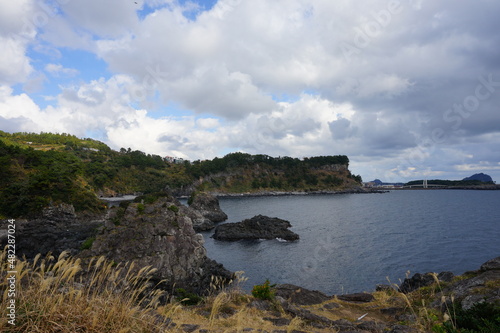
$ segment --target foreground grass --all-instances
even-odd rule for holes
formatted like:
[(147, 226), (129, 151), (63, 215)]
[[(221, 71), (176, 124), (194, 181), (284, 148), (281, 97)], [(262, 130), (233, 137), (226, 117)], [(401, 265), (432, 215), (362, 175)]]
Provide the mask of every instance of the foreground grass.
[[(32, 263), (17, 259), (15, 268), (9, 267), (6, 252), (0, 252), (0, 289), (1, 295), (0, 332), (56, 332), (60, 333), (89, 332), (95, 333), (108, 332), (124, 333), (129, 332), (185, 332), (185, 325), (196, 325), (214, 332), (241, 332), (246, 326), (272, 331), (272, 323), (264, 321), (259, 310), (246, 306), (252, 297), (244, 294), (236, 286), (208, 296), (197, 307), (181, 305), (183, 300), (172, 301), (160, 306), (160, 298), (169, 299), (165, 292), (155, 289), (150, 281), (150, 277), (154, 270), (148, 267), (139, 270), (132, 264), (120, 265), (100, 257), (85, 263), (64, 253), (57, 258), (50, 256), (42, 258), (38, 255)], [(302, 324), (300, 320), (290, 318), (289, 331), (299, 328)], [(8, 315), (10, 301), (15, 299), (15, 318)], [(15, 287), (10, 285), (8, 278), (12, 276), (12, 271), (17, 271)]]
[[(51, 332), (66, 333), (75, 332), (108, 333), (145, 332), (214, 332), (229, 333), (250, 331), (285, 332), (336, 332), (332, 327), (322, 327), (286, 313), (274, 298), (265, 302), (268, 308), (262, 309), (254, 304), (257, 299), (241, 290), (238, 283), (245, 279), (238, 279), (230, 286), (222, 287), (219, 281), (213, 281), (213, 292), (205, 298), (170, 298), (165, 292), (155, 288), (150, 278), (155, 269), (134, 267), (134, 264), (117, 264), (102, 257), (85, 262), (62, 253), (58, 258), (37, 256), (33, 262), (20, 260), (12, 261), (16, 267), (11, 267), (5, 252), (0, 252), (0, 332)], [(352, 303), (333, 298), (324, 303), (310, 306), (301, 306), (305, 310), (332, 321), (339, 320), (357, 325), (365, 321), (383, 323), (387, 331), (394, 325), (407, 325), (419, 332), (452, 333), (477, 332), (498, 332), (499, 324), (498, 307), (476, 309), (472, 312), (459, 314), (452, 304), (448, 306), (446, 300), (454, 302), (442, 293), (443, 287), (436, 278), (436, 284), (418, 290), (409, 294), (402, 294), (394, 288), (372, 293), (374, 300), (368, 303)], [(493, 312), (490, 319), (479, 322), (481, 330), (471, 329), (464, 330), (461, 321), (472, 322), (477, 317)], [(381, 309), (394, 308), (403, 315), (397, 319), (386, 314)], [(283, 319), (286, 323), (278, 327), (268, 317)], [(11, 300), (15, 300), (15, 318), (9, 316)], [(490, 281), (486, 287), (498, 288), (499, 281)], [(13, 275), (16, 271), (14, 284), (8, 278)], [(430, 303), (440, 300), (438, 307)]]
[[(17, 261), (15, 269), (9, 269), (5, 251), (0, 254), (2, 264), (0, 270), (0, 288), (2, 292), (0, 326), (0, 331), (5, 332), (151, 332), (158, 332), (164, 324), (151, 310), (155, 308), (162, 293), (158, 291), (149, 292), (149, 277), (153, 270), (147, 267), (137, 271), (132, 264), (120, 266), (106, 260), (102, 257), (92, 261), (83, 267), (80, 259), (70, 258), (63, 252), (56, 260), (52, 255), (42, 259), (38, 256), (33, 263)], [(12, 316), (7, 316), (7, 307), (12, 298), (16, 300), (15, 325)], [(7, 284), (7, 277), (12, 276), (11, 271), (16, 271), (15, 298), (11, 294), (13, 287)]]

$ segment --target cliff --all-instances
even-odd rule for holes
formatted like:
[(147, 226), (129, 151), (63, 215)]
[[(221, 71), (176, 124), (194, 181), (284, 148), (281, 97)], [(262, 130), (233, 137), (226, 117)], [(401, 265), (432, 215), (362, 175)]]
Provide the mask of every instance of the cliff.
[(195, 232), (191, 218), (186, 214), (188, 209), (171, 196), (160, 198), (152, 204), (132, 203), (127, 206), (111, 210), (102, 229), (96, 236), (90, 248), (78, 254), (81, 258), (103, 256), (116, 262), (123, 262), (134, 261), (138, 271), (143, 267), (150, 266), (156, 269), (152, 277), (154, 281), (162, 281), (166, 289), (181, 288), (204, 295), (208, 290), (213, 276), (229, 280), (232, 276), (230, 272), (207, 257), (203, 237)]
[[(24, 257), (31, 261), (39, 253), (42, 257), (51, 254), (57, 257), (63, 252), (80, 258), (86, 262), (93, 258), (103, 256), (108, 260), (118, 263), (134, 262), (134, 272), (138, 272), (143, 268), (149, 266), (155, 270), (151, 277), (152, 282), (161, 283), (162, 289), (172, 292), (176, 288), (183, 288), (188, 291), (203, 294), (209, 291), (212, 278), (217, 278), (222, 284), (232, 278), (232, 274), (221, 265), (207, 257), (202, 235), (196, 233), (193, 227), (193, 221), (189, 216), (203, 217), (199, 212), (184, 206), (172, 196), (164, 196), (149, 204), (133, 203), (110, 209), (106, 215), (77, 215), (71, 205), (63, 204), (46, 208), (40, 217), (28, 220), (24, 219), (16, 220), (16, 231), (19, 236), (16, 240), (16, 253), (19, 258)], [(2, 248), (8, 243), (5, 234), (0, 240)]]

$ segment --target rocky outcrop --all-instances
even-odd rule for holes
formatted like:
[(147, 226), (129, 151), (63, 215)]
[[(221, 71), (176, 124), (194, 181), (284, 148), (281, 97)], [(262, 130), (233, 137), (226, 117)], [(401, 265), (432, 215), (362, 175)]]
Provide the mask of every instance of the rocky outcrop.
[(207, 231), (212, 229), (216, 227), (215, 226), (214, 222), (209, 219), (205, 217), (198, 211), (190, 207), (184, 207), (186, 206), (182, 207), (181, 206), (181, 211), (192, 220), (193, 227), (196, 232), (198, 232)]
[[(62, 251), (67, 251), (72, 255), (77, 254), (81, 249), (83, 243), (94, 236), (97, 232), (98, 228), (102, 226), (104, 222), (103, 216), (95, 216), (77, 217), (74, 209), (72, 205), (64, 204), (52, 205), (44, 209), (39, 217), (30, 220), (20, 219), (16, 220), (16, 234), (20, 236), (16, 238), (16, 254), (20, 257), (24, 256), (28, 259), (32, 259), (38, 254), (45, 255), (51, 252), (53, 256), (58, 256)], [(6, 243), (6, 239), (2, 238), (0, 241), (3, 247)]]
[(173, 288), (183, 288), (189, 291), (200, 293), (207, 291), (212, 275), (218, 276), (223, 280), (228, 280), (233, 276), (220, 265), (207, 258), (202, 235), (196, 233), (193, 228), (192, 220), (184, 213), (185, 209), (174, 197), (160, 197), (155, 203), (148, 205), (137, 203), (111, 210), (104, 229), (97, 236), (90, 249), (82, 252), (80, 256), (84, 257), (104, 256), (110, 260), (117, 262), (134, 261), (137, 269), (147, 266), (151, 266), (156, 269), (152, 281), (164, 281), (164, 285), (167, 290), (173, 290)]
[(257, 215), (250, 219), (247, 219), (237, 223), (228, 223), (217, 226), (214, 233), (213, 238), (219, 240), (234, 241), (244, 239), (275, 239), (277, 238), (289, 241), (294, 241), (299, 239), (299, 235), (289, 230), (291, 226), (290, 222), (277, 218), (273, 218), (261, 215)]
[(286, 300), (294, 304), (303, 305), (310, 305), (319, 304), (327, 301), (332, 298), (318, 291), (314, 290), (310, 290), (295, 285), (289, 284), (281, 284), (274, 287), (275, 295), (281, 297)]
[(430, 273), (421, 274), (419, 273), (414, 274), (411, 278), (406, 278), (403, 282), (399, 288), (399, 291), (403, 293), (408, 293), (420, 288), (434, 284), (438, 281), (445, 282), (449, 282), (453, 279), (454, 275), (452, 272), (442, 272), (438, 274)]
[(467, 272), (457, 281), (446, 286), (443, 290), (442, 294), (451, 297), (452, 295), (456, 302), (460, 302), (461, 306), (465, 310), (472, 308), (475, 304), (484, 302), (491, 303), (500, 303), (500, 256), (484, 263), (479, 270), (475, 271)]
[(199, 212), (203, 216), (213, 222), (221, 222), (227, 220), (228, 216), (220, 208), (218, 199), (214, 196), (207, 193), (197, 193), (194, 197), (192, 202), (189, 207)]
[(337, 295), (336, 297), (340, 300), (348, 302), (361, 303), (367, 303), (372, 301), (375, 299), (373, 295), (369, 293), (355, 293), (351, 294), (347, 294)]

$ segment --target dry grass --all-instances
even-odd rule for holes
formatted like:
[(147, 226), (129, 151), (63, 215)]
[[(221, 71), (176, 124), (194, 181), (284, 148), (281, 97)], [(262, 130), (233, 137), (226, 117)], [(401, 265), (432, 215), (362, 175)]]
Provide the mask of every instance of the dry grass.
[[(0, 286), (3, 296), (1, 300), (2, 315), (0, 319), (0, 331), (5, 332), (132, 332), (152, 332), (159, 331), (163, 322), (157, 318), (151, 310), (155, 308), (162, 293), (160, 291), (148, 292), (150, 286), (149, 277), (153, 270), (147, 267), (137, 271), (133, 269), (133, 264), (120, 266), (106, 260), (102, 257), (92, 261), (82, 268), (82, 262), (78, 259), (69, 257), (63, 252), (56, 261), (52, 255), (42, 259), (38, 255), (32, 264), (18, 259), (15, 270), (17, 274), (16, 293), (16, 326), (9, 324), (5, 310), (9, 300), (6, 281), (7, 271), (7, 264), (5, 252), (1, 252), (0, 257), (2, 264), (0, 268)], [(83, 270), (90, 273), (84, 279), (82, 274)]]
[[(183, 324), (198, 325), (198, 329), (222, 333), (243, 332), (248, 328), (270, 332), (274, 330), (332, 332), (331, 328), (312, 328), (301, 320), (284, 313), (278, 306), (269, 312), (248, 306), (255, 299), (241, 290), (240, 285), (245, 279), (242, 274), (227, 286), (222, 286), (223, 282), (216, 279), (212, 281), (213, 290), (198, 306), (184, 306), (177, 302), (159, 305), (159, 299), (167, 296), (151, 284), (150, 277), (154, 270), (149, 267), (140, 268), (130, 264), (117, 264), (102, 257), (84, 263), (79, 259), (70, 257), (63, 253), (57, 259), (51, 256), (44, 258), (37, 256), (33, 263), (17, 259), (15, 269), (8, 269), (8, 263), (5, 252), (0, 252), (0, 290), (1, 294), (0, 332), (56, 332), (60, 333), (87, 332), (97, 333), (156, 332), (183, 332)], [(428, 332), (435, 323), (445, 320), (442, 315), (436, 314), (429, 305), (429, 300), (437, 297), (441, 287), (437, 283), (437, 287), (427, 288), (407, 295), (391, 290), (373, 293), (375, 300), (366, 304), (354, 304), (333, 299), (326, 303), (338, 303), (339, 307), (328, 310), (321, 304), (303, 307), (312, 312), (333, 320), (344, 318), (354, 322), (365, 313), (372, 320), (387, 322), (387, 318), (379, 312), (381, 308), (396, 306), (404, 308), (415, 316), (416, 322), (407, 324)], [(16, 298), (16, 326), (9, 324), (6, 310), (9, 302), (7, 276), (9, 270), (17, 271)], [(281, 317), (289, 320), (289, 325), (278, 327), (264, 317)]]
[[(149, 267), (139, 268), (132, 264), (117, 264), (100, 257), (85, 263), (64, 253), (57, 258), (50, 256), (44, 258), (37, 256), (33, 262), (17, 260), (15, 269), (9, 269), (6, 254), (3, 250), (0, 254), (0, 290), (2, 294), (0, 316), (0, 332), (29, 332), (38, 333), (55, 332), (62, 333), (89, 332), (93, 333), (160, 332), (184, 332), (182, 324), (199, 325), (199, 329), (206, 329), (212, 332), (243, 332), (245, 328), (259, 329), (271, 332), (278, 328), (269, 321), (262, 319), (270, 314), (247, 305), (255, 298), (243, 292), (238, 285), (246, 280), (241, 274), (227, 287), (220, 291), (221, 281), (213, 280), (213, 291), (199, 306), (184, 306), (176, 302), (159, 305), (159, 298), (166, 295), (151, 285), (150, 277), (154, 270)], [(9, 271), (17, 271), (16, 280), (16, 325), (9, 324), (6, 310), (9, 302), (7, 276)], [(279, 328), (290, 332), (301, 329), (308, 331), (301, 319), (279, 314), (290, 320), (289, 325)]]

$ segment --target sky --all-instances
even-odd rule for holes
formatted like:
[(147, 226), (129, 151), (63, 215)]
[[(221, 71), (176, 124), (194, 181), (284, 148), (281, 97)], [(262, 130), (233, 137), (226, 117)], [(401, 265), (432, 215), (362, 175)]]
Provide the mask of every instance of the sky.
[(212, 159), (236, 151), (274, 156), (305, 157), (323, 155), (348, 155), (351, 171), (367, 181), (377, 178), (387, 182), (409, 181), (415, 179), (460, 179), (482, 171), (500, 182), (500, 4), (494, 0), (390, 0), (386, 1), (312, 0), (105, 0), (0, 0), (0, 130), (8, 132), (45, 132), (64, 133), (101, 140), (114, 149), (130, 148), (148, 153), (197, 160)]

